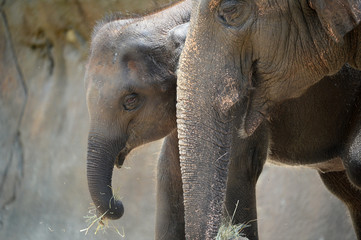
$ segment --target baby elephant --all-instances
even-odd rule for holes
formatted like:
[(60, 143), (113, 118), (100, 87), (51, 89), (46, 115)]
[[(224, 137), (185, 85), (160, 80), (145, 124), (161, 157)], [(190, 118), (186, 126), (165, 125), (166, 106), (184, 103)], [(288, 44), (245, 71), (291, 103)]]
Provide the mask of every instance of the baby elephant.
[[(98, 25), (95, 29), (92, 37), (91, 52), (85, 78), (87, 94), (87, 101), (90, 118), (90, 127), (88, 143), (87, 170), (89, 190), (92, 198), (101, 215), (105, 218), (116, 219), (122, 216), (124, 210), (122, 203), (112, 197), (111, 178), (114, 164), (120, 168), (129, 152), (136, 147), (166, 136), (158, 164), (157, 199), (156, 239), (185, 239), (184, 228), (184, 214), (182, 184), (179, 160), (175, 107), (176, 103), (176, 74), (177, 64), (185, 39), (189, 20), (190, 6), (189, 2), (183, 2), (155, 14), (140, 18), (123, 20), (111, 19)], [(267, 125), (262, 128), (263, 132), (256, 134), (249, 139), (243, 140), (241, 148), (232, 153), (226, 197), (226, 211), (232, 214), (237, 201), (243, 199), (242, 185), (238, 184), (239, 174), (242, 170), (238, 159), (247, 157), (252, 161), (254, 157), (265, 159), (270, 148), (270, 160), (293, 165), (307, 160), (321, 163), (308, 165), (318, 170), (326, 186), (348, 206), (359, 239), (361, 230), (361, 192), (348, 180), (345, 168), (340, 159), (347, 155), (343, 144), (349, 140), (346, 126), (358, 121), (360, 115), (355, 109), (361, 104), (358, 98), (361, 92), (361, 73), (345, 65), (340, 72), (333, 76), (326, 77), (299, 98), (284, 102), (275, 108)], [(257, 217), (249, 215), (245, 209), (238, 209), (233, 218), (234, 223), (254, 222)], [(356, 148), (361, 146), (356, 142), (350, 145)], [(256, 154), (248, 149), (258, 149)], [(350, 130), (357, 133), (357, 128)]]
[(87, 102), (90, 119), (90, 127), (88, 141), (87, 168), (88, 187), (93, 201), (98, 211), (98, 215), (104, 218), (115, 219), (119, 218), (123, 215), (124, 209), (122, 203), (113, 197), (111, 186), (113, 166), (121, 167), (128, 153), (137, 146), (162, 138), (169, 134), (163, 148), (164, 155), (159, 162), (158, 206), (157, 217), (156, 239), (175, 239), (184, 238), (183, 199), (179, 163), (176, 124), (176, 70), (179, 57), (185, 40), (188, 22), (190, 17), (190, 1), (186, 1), (174, 5), (160, 12), (140, 18), (128, 19), (119, 19), (115, 16), (101, 22), (95, 27), (92, 37), (90, 56), (85, 75), (85, 81)]

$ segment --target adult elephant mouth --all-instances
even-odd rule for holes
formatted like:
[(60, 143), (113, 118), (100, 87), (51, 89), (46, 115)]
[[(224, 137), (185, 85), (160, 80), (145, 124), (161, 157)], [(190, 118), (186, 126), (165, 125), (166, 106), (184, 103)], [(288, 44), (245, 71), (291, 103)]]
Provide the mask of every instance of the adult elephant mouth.
[(119, 153), (114, 163), (115, 166), (120, 169), (122, 166), (125, 160), (125, 159), (132, 149), (130, 149), (126, 147), (124, 147)]

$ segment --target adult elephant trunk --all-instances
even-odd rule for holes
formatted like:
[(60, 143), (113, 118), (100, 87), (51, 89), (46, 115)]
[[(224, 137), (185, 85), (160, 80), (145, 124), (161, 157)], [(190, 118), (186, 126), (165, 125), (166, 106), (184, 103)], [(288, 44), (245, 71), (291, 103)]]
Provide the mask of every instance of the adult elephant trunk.
[[(221, 224), (222, 206), (224, 202), (231, 147), (234, 117), (232, 110), (239, 99), (238, 84), (234, 75), (237, 71), (227, 72), (223, 59), (217, 59), (215, 55), (210, 57), (200, 55), (201, 51), (205, 53), (211, 49), (217, 49), (217, 46), (211, 46), (206, 43), (195, 45), (197, 40), (193, 34), (194, 28), (187, 37), (186, 46), (183, 50), (178, 73), (177, 102), (177, 121), (180, 157), (184, 196), (186, 239), (214, 239)], [(219, 71), (214, 70), (219, 68)]]
[[(207, 13), (208, 4), (200, 8), (193, 5), (192, 20), (186, 42), (180, 60), (180, 65), (178, 73), (177, 92), (177, 122), (180, 158), (183, 184), (185, 215), (185, 227), (187, 239), (215, 239), (222, 220), (222, 212), (227, 184), (228, 169), (235, 134), (240, 126), (242, 117), (247, 109), (250, 89), (252, 73), (248, 74), (241, 73), (242, 69), (248, 69), (241, 65), (242, 56), (222, 45), (224, 41), (215, 41), (217, 30), (213, 30), (216, 23), (204, 17)], [(203, 24), (210, 25), (207, 27), (197, 28)], [(194, 1), (194, 5), (203, 3)]]
[[(178, 121), (178, 131), (180, 156), (183, 185), (185, 210), (186, 239), (214, 239), (219, 227), (222, 213), (222, 204), (224, 200), (230, 151), (230, 146), (231, 136), (229, 127), (223, 122), (211, 122), (203, 117), (213, 115), (209, 112), (201, 112), (200, 106), (195, 106), (197, 101), (190, 98), (186, 98), (190, 100), (183, 104), (179, 104)], [(182, 92), (178, 99), (181, 100), (183, 94), (187, 95), (190, 93)], [(193, 109), (196, 111), (190, 111), (184, 112), (183, 109)]]
[(116, 199), (113, 194), (111, 182), (113, 169), (115, 160), (119, 151), (117, 150), (123, 148), (115, 141), (110, 141), (94, 133), (90, 133), (88, 139), (87, 168), (87, 176), (89, 192), (97, 210), (98, 216), (104, 216), (101, 218), (118, 219), (124, 214), (124, 208), (122, 202)]

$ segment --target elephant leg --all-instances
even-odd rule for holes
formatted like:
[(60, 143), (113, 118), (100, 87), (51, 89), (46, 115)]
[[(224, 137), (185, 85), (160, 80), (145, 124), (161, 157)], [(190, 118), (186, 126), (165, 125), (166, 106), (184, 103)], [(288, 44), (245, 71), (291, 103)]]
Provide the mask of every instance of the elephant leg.
[(232, 221), (232, 224), (245, 224), (242, 228), (241, 235), (246, 236), (249, 240), (258, 239), (257, 215), (256, 202), (256, 183), (265, 163), (267, 157), (268, 143), (268, 132), (265, 125), (262, 125), (251, 137), (244, 139), (239, 139), (239, 137), (235, 140), (237, 149), (233, 150), (230, 162), (226, 193), (225, 208), (226, 213)]
[(185, 240), (185, 231), (184, 214), (183, 195), (181, 173), (180, 169), (178, 145), (177, 131), (175, 130), (165, 138), (159, 158), (157, 176), (157, 200), (156, 219), (155, 240), (167, 240), (169, 239), (180, 240)]
[(325, 173), (319, 172), (319, 176), (320, 175), (323, 182), (329, 190), (332, 193), (345, 203), (349, 210), (352, 220), (355, 231), (358, 239), (361, 240), (361, 190), (356, 188), (349, 180), (345, 171), (339, 172), (329, 172)]
[(346, 169), (347, 174), (349, 178), (354, 185), (360, 189), (361, 189), (361, 130), (360, 128), (353, 138), (350, 144), (347, 148), (347, 151), (344, 158), (344, 165)]
[(348, 176), (352, 184), (360, 189), (361, 189), (361, 120), (360, 122), (361, 116), (361, 96), (356, 101), (355, 108), (355, 112), (354, 110), (353, 116), (350, 122), (348, 138), (347, 143), (345, 147), (345, 151), (342, 157), (344, 165), (346, 169), (347, 176)]

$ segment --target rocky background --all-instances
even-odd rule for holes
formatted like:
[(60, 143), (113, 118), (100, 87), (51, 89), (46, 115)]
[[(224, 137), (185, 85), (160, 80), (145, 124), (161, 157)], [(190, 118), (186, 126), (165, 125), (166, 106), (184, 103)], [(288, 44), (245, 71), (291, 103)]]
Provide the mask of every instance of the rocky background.
[[(111, 0), (105, 1), (88, 0), (0, 0), (0, 240), (95, 239), (154, 239), (155, 191), (155, 172), (157, 156), (161, 145), (161, 141), (150, 144), (133, 153), (127, 160), (125, 168), (114, 172), (114, 186), (123, 200), (126, 212), (122, 219), (110, 223), (122, 234), (124, 229), (125, 236), (121, 236), (111, 227), (104, 233), (100, 230), (95, 235), (96, 227), (92, 227), (86, 235), (80, 231), (88, 226), (84, 217), (88, 215), (91, 200), (87, 189), (85, 160), (88, 119), (83, 82), (84, 68), (87, 56), (91, 31), (95, 23), (107, 13), (115, 11), (142, 13), (169, 3), (169, 0)], [(294, 239), (311, 240), (356, 239), (345, 207), (334, 197), (327, 192), (314, 171), (289, 168), (266, 167), (258, 186), (259, 224), (261, 239)]]

